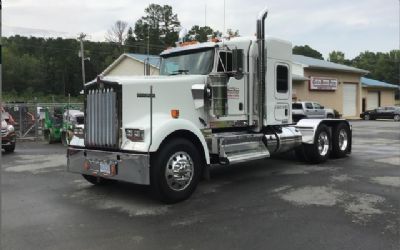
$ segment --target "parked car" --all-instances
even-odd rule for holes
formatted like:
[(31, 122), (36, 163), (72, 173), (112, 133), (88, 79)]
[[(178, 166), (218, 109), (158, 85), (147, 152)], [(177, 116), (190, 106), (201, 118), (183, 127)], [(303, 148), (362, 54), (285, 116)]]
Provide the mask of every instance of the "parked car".
[(333, 109), (326, 108), (318, 103), (317, 102), (303, 101), (301, 102), (296, 102), (292, 103), (292, 115), (293, 121), (297, 122), (298, 120), (308, 118), (314, 119), (329, 118), (335, 118), (335, 113)]
[(365, 120), (385, 119), (393, 119), (396, 121), (400, 121), (400, 107), (392, 106), (389, 106), (385, 107), (379, 107), (375, 109), (372, 110), (368, 110), (360, 114), (360, 117)]
[(2, 112), (1, 117), (1, 131), (2, 145), (2, 149), (3, 149), (7, 152), (12, 152), (15, 150), (16, 140), (16, 134), (13, 125), (9, 124), (8, 121), (10, 117), (8, 113), (6, 112)]

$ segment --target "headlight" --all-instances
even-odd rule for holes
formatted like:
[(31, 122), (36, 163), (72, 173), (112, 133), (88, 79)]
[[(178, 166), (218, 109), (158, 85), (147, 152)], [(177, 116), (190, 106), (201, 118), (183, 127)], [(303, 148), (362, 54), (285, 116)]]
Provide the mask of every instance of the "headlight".
[(144, 130), (136, 129), (125, 129), (126, 138), (134, 142), (140, 142), (144, 141)]
[(74, 128), (74, 132), (73, 130), (74, 135), (80, 138), (83, 138), (84, 134), (84, 129), (82, 128), (76, 127), (78, 128)]
[(15, 131), (14, 127), (12, 125), (8, 125), (7, 127), (7, 131), (10, 133)]

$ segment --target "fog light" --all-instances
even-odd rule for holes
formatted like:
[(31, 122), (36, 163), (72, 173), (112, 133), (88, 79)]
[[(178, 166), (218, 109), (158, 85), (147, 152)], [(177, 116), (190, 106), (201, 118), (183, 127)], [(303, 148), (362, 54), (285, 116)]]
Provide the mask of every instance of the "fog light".
[(140, 141), (144, 141), (144, 130), (136, 129), (125, 129), (126, 138), (134, 142)]

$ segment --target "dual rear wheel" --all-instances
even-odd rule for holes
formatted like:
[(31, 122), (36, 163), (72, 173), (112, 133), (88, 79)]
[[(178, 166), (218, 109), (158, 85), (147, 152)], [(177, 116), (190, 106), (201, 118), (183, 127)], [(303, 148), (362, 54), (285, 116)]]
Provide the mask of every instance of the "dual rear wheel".
[(301, 160), (313, 163), (321, 163), (326, 161), (329, 157), (340, 158), (345, 156), (350, 152), (351, 146), (351, 132), (349, 127), (347, 123), (342, 122), (331, 128), (331, 133), (327, 125), (321, 124), (315, 133), (314, 140), (314, 144), (304, 144), (300, 147), (295, 150), (296, 156)]

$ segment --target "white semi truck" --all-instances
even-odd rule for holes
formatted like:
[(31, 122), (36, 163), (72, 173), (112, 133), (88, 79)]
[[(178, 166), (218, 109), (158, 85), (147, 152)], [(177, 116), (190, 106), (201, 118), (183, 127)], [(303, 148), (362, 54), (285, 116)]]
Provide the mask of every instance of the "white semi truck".
[(210, 42), (172, 48), (161, 53), (162, 59), (159, 76), (131, 77), (102, 77), (85, 86), (85, 129), (76, 131), (68, 149), (68, 171), (81, 174), (85, 179), (94, 184), (103, 184), (109, 179), (145, 185), (149, 185), (160, 200), (169, 203), (178, 202), (188, 198), (194, 191), (201, 177), (207, 177), (211, 167), (218, 165), (231, 165), (270, 157), (272, 155), (292, 150), (302, 159), (314, 163), (324, 162), (330, 157), (343, 157), (351, 152), (351, 126), (347, 121), (339, 119), (305, 119), (292, 124), (292, 87), (291, 74), (292, 44), (279, 39), (265, 38), (264, 26), (268, 11), (264, 10), (260, 14), (257, 21), (257, 37), (251, 38), (240, 37), (218, 42)]

